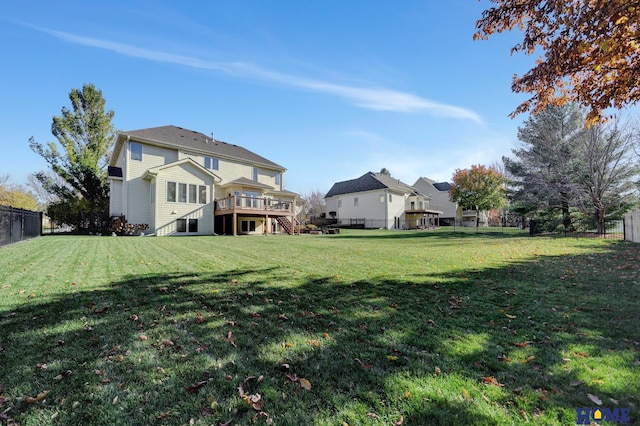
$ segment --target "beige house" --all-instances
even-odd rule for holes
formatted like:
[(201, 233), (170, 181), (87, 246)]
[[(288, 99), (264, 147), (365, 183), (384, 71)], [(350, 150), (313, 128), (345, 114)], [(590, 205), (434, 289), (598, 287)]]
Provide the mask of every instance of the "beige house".
[(170, 235), (259, 234), (285, 233), (294, 234), (298, 229), (295, 213), (297, 194), (284, 189), (283, 180), (285, 168), (259, 155), (239, 146), (216, 140), (211, 136), (174, 126), (164, 126), (119, 133), (109, 165), (110, 197), (110, 214), (112, 218), (123, 218), (127, 223), (141, 225), (144, 233), (160, 236)]
[(412, 186), (422, 193), (429, 196), (434, 204), (443, 212), (440, 218), (440, 223), (443, 225), (476, 227), (476, 220), (480, 226), (488, 226), (488, 212), (469, 209), (464, 209), (455, 202), (451, 201), (449, 194), (449, 190), (452, 186), (447, 182), (437, 182), (431, 179), (424, 177), (420, 177)]
[(361, 226), (367, 228), (406, 229), (425, 229), (439, 226), (439, 217), (442, 212), (436, 207), (430, 206), (430, 197), (397, 179), (381, 173), (368, 172), (358, 178), (346, 181), (336, 182), (325, 196), (327, 217), (337, 219), (338, 224), (342, 226)]

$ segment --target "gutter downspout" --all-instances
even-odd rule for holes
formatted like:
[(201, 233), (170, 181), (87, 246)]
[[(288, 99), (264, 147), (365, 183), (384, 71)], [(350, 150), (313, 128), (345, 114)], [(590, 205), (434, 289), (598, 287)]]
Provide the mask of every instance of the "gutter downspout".
[(123, 186), (122, 197), (122, 207), (123, 211), (122, 214), (127, 218), (128, 209), (127, 205), (128, 193), (128, 169), (129, 155), (130, 149), (129, 147), (130, 135), (127, 135), (125, 141), (125, 149), (123, 150), (124, 158)]

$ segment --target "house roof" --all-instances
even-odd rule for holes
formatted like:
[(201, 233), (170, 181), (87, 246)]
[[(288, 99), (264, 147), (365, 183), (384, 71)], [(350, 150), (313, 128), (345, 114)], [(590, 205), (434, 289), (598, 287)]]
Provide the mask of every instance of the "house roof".
[(356, 179), (349, 180), (335, 183), (325, 196), (327, 198), (339, 195), (369, 191), (380, 189), (388, 189), (404, 193), (409, 193), (419, 195), (415, 188), (399, 180), (387, 175), (379, 173), (368, 172)]
[(416, 181), (417, 182), (413, 185), (417, 187), (421, 181), (425, 182), (429, 184), (434, 187), (437, 191), (444, 192), (448, 192), (451, 187), (451, 185), (447, 182), (436, 182), (433, 180), (425, 177), (421, 177)]
[(441, 182), (439, 183), (433, 183), (433, 186), (438, 190), (444, 192), (448, 192), (451, 187), (450, 183), (446, 182)]
[(132, 139), (140, 140), (155, 144), (166, 146), (171, 146), (196, 151), (213, 156), (230, 158), (261, 165), (284, 171), (283, 167), (255, 153), (237, 145), (213, 139), (211, 135), (210, 136), (194, 131), (171, 125), (137, 130), (120, 132), (119, 136), (128, 136)]
[(259, 188), (271, 190), (275, 189), (271, 186), (254, 181), (244, 177), (242, 177), (229, 182), (228, 182), (220, 187), (226, 187), (230, 186), (239, 185), (247, 187)]
[(187, 164), (198, 169), (205, 174), (213, 178), (216, 182), (220, 182), (221, 178), (209, 170), (203, 167), (190, 158), (186, 158), (174, 162), (168, 163), (148, 169), (145, 174), (145, 178), (150, 177), (155, 177), (161, 170), (172, 168), (179, 165)]

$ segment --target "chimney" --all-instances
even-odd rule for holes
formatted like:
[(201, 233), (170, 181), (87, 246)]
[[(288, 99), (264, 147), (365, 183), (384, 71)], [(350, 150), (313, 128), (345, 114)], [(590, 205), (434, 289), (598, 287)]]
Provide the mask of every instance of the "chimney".
[(214, 133), (212, 130), (211, 135), (211, 139), (212, 143), (215, 143)]

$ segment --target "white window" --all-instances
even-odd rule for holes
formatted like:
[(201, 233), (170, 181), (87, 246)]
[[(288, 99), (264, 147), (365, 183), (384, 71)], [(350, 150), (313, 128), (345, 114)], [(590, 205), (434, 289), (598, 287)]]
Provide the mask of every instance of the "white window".
[(358, 207), (359, 202), (358, 197), (355, 197), (354, 200), (354, 207)]
[(275, 183), (276, 185), (280, 185), (281, 181), (281, 173), (276, 173), (275, 178)]
[(187, 201), (187, 184), (185, 183), (179, 183), (178, 186), (178, 201), (184, 203), (188, 202)]
[(388, 194), (388, 198), (389, 202), (392, 202), (392, 194)]
[(205, 168), (213, 170), (219, 170), (219, 159), (214, 157), (205, 156), (204, 159), (204, 164)]
[(198, 189), (197, 185), (189, 184), (188, 187), (188, 202), (191, 203), (197, 203), (197, 193)]
[(156, 183), (154, 182), (152, 182), (150, 186), (150, 203), (153, 204), (155, 203), (155, 195)]
[(206, 199), (206, 195), (207, 191), (206, 190), (206, 186), (202, 185), (200, 185), (198, 186), (199, 192), (199, 203), (201, 204), (205, 204), (207, 203)]
[(258, 180), (258, 169), (257, 167), (253, 167), (253, 174), (252, 172), (253, 177), (253, 181), (257, 182)]
[(167, 182), (167, 202), (176, 202), (177, 200), (177, 186), (176, 182)]
[(142, 155), (143, 151), (142, 144), (134, 142), (130, 142), (130, 159), (133, 160), (142, 161)]
[(379, 197), (379, 201), (380, 203), (384, 203), (385, 199), (384, 193), (383, 195), (382, 193)]
[(341, 208), (342, 206), (342, 200), (338, 200), (338, 208)]

